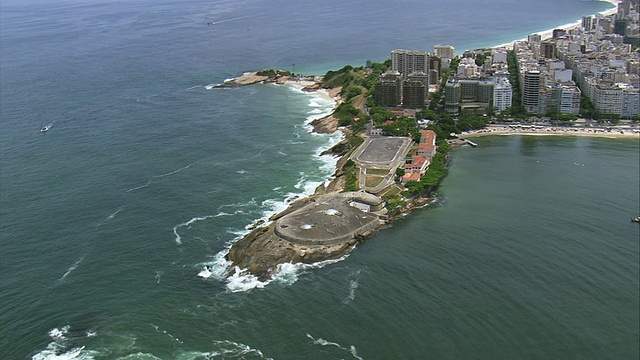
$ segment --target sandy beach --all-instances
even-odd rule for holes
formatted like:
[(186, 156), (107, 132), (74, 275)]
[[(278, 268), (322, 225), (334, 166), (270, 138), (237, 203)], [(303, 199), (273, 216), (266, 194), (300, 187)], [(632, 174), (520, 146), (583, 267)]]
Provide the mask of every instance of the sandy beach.
[(612, 138), (623, 138), (636, 139), (640, 140), (640, 129), (628, 127), (571, 127), (549, 126), (530, 126), (520, 127), (504, 125), (498, 126), (490, 126), (484, 129), (464, 132), (460, 134), (460, 138), (466, 138), (496, 135), (527, 135), (550, 136), (583, 136)]
[[(552, 36), (553, 30), (558, 29), (570, 30), (577, 28), (581, 26), (581, 19), (577, 19), (576, 21), (555, 27), (551, 29), (546, 30), (533, 33), (541, 35), (542, 40), (550, 39)], [(616, 14), (617, 10), (617, 6), (620, 1), (618, 0), (602, 0), (611, 4), (615, 7), (610, 9), (599, 12), (598, 14), (605, 16)], [(525, 41), (528, 39), (526, 38), (516, 40), (495, 46), (492, 48), (501, 48), (505, 47), (512, 48), (516, 42)], [(596, 13), (591, 16), (597, 15)]]

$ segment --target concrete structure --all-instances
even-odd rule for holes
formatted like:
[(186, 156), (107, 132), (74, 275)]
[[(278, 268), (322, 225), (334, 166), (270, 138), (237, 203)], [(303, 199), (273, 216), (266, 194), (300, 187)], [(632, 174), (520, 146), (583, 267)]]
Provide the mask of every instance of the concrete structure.
[[(359, 183), (360, 188), (371, 193), (378, 194), (394, 183), (395, 172), (398, 167), (404, 165), (404, 159), (410, 148), (412, 142), (410, 138), (406, 137), (369, 137), (365, 142), (359, 146), (349, 158), (358, 165), (360, 170)], [(379, 182), (372, 186), (367, 186), (367, 169), (384, 169), (388, 171)]]
[(384, 202), (376, 196), (362, 192), (346, 192), (348, 193), (331, 194), (318, 198), (297, 210), (285, 215), (276, 221), (274, 231), (277, 236), (292, 243), (300, 245), (332, 245), (344, 243), (377, 229), (383, 224), (380, 215), (373, 212), (384, 212)]

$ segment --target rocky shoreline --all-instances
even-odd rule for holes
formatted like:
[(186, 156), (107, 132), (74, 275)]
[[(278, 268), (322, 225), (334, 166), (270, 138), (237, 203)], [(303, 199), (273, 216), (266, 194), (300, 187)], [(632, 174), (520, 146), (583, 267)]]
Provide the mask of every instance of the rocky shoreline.
[[(379, 218), (363, 231), (354, 231), (350, 238), (335, 244), (302, 244), (289, 241), (278, 235), (277, 224), (295, 212), (304, 211), (318, 202), (333, 201), (343, 193), (346, 182), (345, 165), (354, 149), (347, 139), (351, 134), (349, 128), (341, 128), (336, 117), (332, 114), (312, 121), (313, 132), (327, 134), (343, 131), (346, 138), (321, 154), (340, 156), (332, 179), (327, 185), (321, 184), (311, 196), (295, 201), (285, 210), (271, 217), (266, 225), (260, 224), (247, 235), (233, 243), (226, 257), (231, 264), (230, 276), (238, 272), (248, 272), (262, 281), (270, 279), (277, 271), (280, 264), (291, 263), (291, 264), (302, 263), (311, 264), (328, 260), (338, 259), (348, 254), (355, 249), (357, 243), (365, 240), (376, 234), (378, 230), (398, 219), (414, 209), (426, 206), (435, 202), (434, 198), (414, 198), (401, 209), (397, 209), (393, 214), (387, 214), (385, 209), (374, 215)], [(339, 94), (342, 88), (324, 89), (319, 82), (293, 80), (291, 73), (281, 70), (263, 70), (246, 73), (239, 77), (227, 81), (218, 87), (237, 87), (259, 83), (294, 84), (303, 86), (303, 91), (323, 91), (339, 105), (341, 101)], [(355, 215), (358, 219), (365, 214), (357, 210), (362, 215)], [(367, 194), (367, 196), (377, 198), (373, 195)], [(383, 200), (378, 198), (381, 205)]]

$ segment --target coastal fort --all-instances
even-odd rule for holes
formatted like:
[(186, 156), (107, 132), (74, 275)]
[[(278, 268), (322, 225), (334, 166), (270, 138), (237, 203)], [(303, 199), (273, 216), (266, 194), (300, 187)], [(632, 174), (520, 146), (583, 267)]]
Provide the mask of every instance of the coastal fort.
[(342, 257), (354, 249), (357, 243), (371, 237), (381, 228), (413, 209), (433, 201), (433, 191), (447, 174), (450, 147), (467, 144), (476, 145), (462, 137), (498, 134), (607, 136), (640, 137), (640, 64), (638, 15), (640, 10), (638, 1), (622, 1), (611, 11), (584, 18), (578, 23), (493, 48), (469, 50), (458, 57), (452, 45), (435, 45), (432, 52), (397, 49), (392, 51), (390, 59), (382, 63), (367, 62), (367, 66), (344, 68), (327, 72), (324, 76), (301, 76), (285, 70), (264, 70), (246, 73), (218, 86), (231, 87), (262, 83), (303, 85), (303, 91), (319, 91), (335, 99), (336, 106), (332, 114), (311, 123), (317, 133), (343, 132), (343, 141), (325, 152), (339, 157), (335, 173), (329, 184), (319, 186), (312, 196), (295, 201), (284, 211), (271, 217), (270, 221), (232, 244), (226, 257), (231, 263), (232, 272), (248, 271), (263, 280), (270, 278), (283, 263), (312, 263)]

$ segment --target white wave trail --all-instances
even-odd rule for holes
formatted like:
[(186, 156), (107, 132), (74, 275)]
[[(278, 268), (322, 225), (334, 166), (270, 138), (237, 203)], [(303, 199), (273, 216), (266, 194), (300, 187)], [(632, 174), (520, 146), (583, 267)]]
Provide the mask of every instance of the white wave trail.
[(83, 261), (86, 256), (87, 255), (84, 255), (67, 269), (67, 270), (58, 281), (62, 281), (73, 271), (77, 268), (79, 264)]
[(128, 189), (127, 192), (130, 192), (138, 190), (146, 187), (150, 185), (151, 181), (152, 180), (149, 180), (143, 185), (136, 187)]
[(169, 176), (187, 169), (193, 165), (199, 162), (200, 161), (195, 161), (183, 167), (173, 171), (171, 171), (167, 173), (159, 175), (155, 175), (152, 177), (156, 178), (160, 178), (164, 177)]
[(110, 220), (114, 218), (115, 218), (115, 216), (123, 210), (126, 208), (124, 207), (122, 207), (118, 209), (113, 213), (111, 214), (104, 220)]
[(311, 335), (307, 333), (307, 337), (312, 340), (314, 344), (322, 346), (334, 346), (342, 350), (347, 351), (351, 353), (353, 357), (359, 360), (363, 360), (363, 358), (359, 356), (358, 355), (355, 346), (351, 345), (348, 349), (335, 342), (331, 342), (321, 338), (316, 339)]
[(208, 216), (199, 217), (195, 217), (186, 222), (177, 225), (173, 227), (173, 231), (176, 237), (175, 236), (175, 241), (177, 245), (181, 245), (182, 244), (181, 237), (178, 233), (178, 228), (183, 227), (187, 227), (194, 223), (194, 222), (206, 220), (215, 217), (212, 215), (206, 215)]
[(215, 25), (228, 22), (239, 20), (251, 17), (254, 15), (246, 15), (248, 16), (244, 16), (226, 19), (210, 22), (207, 23), (207, 25)]

